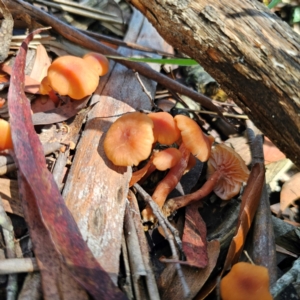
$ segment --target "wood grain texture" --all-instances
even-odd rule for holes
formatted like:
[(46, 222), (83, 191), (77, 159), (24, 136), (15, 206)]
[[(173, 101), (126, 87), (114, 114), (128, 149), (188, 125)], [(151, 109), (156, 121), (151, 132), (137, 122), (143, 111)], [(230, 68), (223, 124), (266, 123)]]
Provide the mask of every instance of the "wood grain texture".
[[(119, 261), (125, 204), (128, 191), (128, 186), (131, 175), (131, 168), (114, 166), (106, 157), (102, 146), (106, 131), (116, 119), (116, 115), (140, 109), (151, 109), (150, 102), (141, 87), (132, 71), (118, 64), (111, 66), (111, 72), (100, 80), (100, 84), (92, 99), (93, 103), (99, 101), (90, 112), (82, 137), (79, 143), (69, 176), (63, 194), (67, 204), (78, 224), (82, 234), (88, 245), (105, 270), (111, 274), (112, 278), (116, 284), (119, 267)], [(125, 41), (136, 42), (149, 46), (149, 41), (155, 43), (156, 48), (165, 49), (166, 44), (151, 25), (140, 13), (136, 12), (133, 17)], [(156, 83), (141, 77), (148, 90), (154, 95)], [(120, 52), (124, 55), (138, 54), (129, 50), (121, 49)]]
[(296, 165), (300, 168), (300, 89), (299, 85), (300, 71), (300, 61), (299, 57), (300, 43), (300, 37), (285, 23), (260, 3), (254, 0), (237, 1), (187, 0), (159, 0), (155, 1), (139, 0), (144, 6), (143, 12), (166, 41), (176, 48), (198, 61), (221, 85), (225, 90), (253, 121), (258, 128), (272, 140)]

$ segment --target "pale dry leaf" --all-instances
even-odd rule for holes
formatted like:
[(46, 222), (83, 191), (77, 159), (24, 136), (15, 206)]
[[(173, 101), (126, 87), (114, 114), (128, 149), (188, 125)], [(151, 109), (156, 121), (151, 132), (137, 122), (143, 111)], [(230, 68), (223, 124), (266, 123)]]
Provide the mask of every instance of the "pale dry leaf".
[(300, 173), (296, 173), (289, 181), (285, 182), (282, 188), (280, 195), (280, 207), (281, 211), (283, 211), (288, 207), (294, 203), (294, 201), (300, 198)]

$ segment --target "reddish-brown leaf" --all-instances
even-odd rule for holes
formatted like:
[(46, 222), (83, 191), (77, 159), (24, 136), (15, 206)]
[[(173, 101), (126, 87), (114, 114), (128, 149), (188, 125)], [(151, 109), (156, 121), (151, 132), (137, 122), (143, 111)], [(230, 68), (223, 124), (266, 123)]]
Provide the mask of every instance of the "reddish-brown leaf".
[[(108, 275), (101, 267), (90, 251), (83, 239), (73, 217), (67, 208), (52, 175), (46, 167), (42, 146), (35, 131), (31, 120), (30, 103), (26, 98), (24, 92), (24, 80), (25, 76), (24, 72), (25, 60), (28, 44), (32, 40), (33, 36), (42, 30), (36, 30), (25, 39), (21, 46), (13, 67), (8, 97), (8, 103), (12, 132), (12, 136), (15, 152), (15, 161), (18, 167), (24, 211), (28, 223), (31, 230), (31, 236), (36, 250), (41, 243), (40, 239), (44, 238), (32, 233), (37, 230), (35, 218), (38, 218), (44, 229), (43, 233), (49, 242), (44, 250), (46, 252), (48, 247), (55, 251), (60, 261), (68, 270), (79, 284), (83, 287), (96, 299), (123, 299), (126, 297), (114, 285)], [(50, 272), (53, 268), (51, 259), (43, 261), (37, 252), (36, 254), (41, 268)], [(35, 212), (34, 217), (27, 214), (31, 209)]]
[(206, 236), (206, 225), (198, 211), (199, 204), (195, 203), (187, 206), (185, 214), (185, 222), (183, 235), (182, 239), (183, 249), (187, 259), (186, 263), (190, 265), (195, 267), (202, 268), (206, 267), (208, 263), (207, 245)]
[(242, 196), (242, 201), (238, 221), (237, 227), (237, 231), (230, 245), (227, 255), (223, 270), (226, 270), (232, 264), (236, 263), (239, 258), (244, 245), (247, 234), (249, 230), (256, 211), (259, 203), (264, 183), (265, 173), (264, 165), (261, 163), (256, 163), (253, 167), (250, 174), (246, 187)]
[(30, 74), (30, 78), (31, 78), (38, 81), (39, 82), (41, 82), (43, 78), (47, 76), (47, 72), (48, 68), (51, 64), (51, 62), (48, 56), (47, 52), (45, 48), (41, 43), (37, 48), (36, 51), (36, 55), (33, 67)]

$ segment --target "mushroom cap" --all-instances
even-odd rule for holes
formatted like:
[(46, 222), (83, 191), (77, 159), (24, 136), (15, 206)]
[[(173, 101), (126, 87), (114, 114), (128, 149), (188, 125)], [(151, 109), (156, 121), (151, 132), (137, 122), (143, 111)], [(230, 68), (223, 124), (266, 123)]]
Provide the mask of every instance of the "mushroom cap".
[(180, 160), (181, 156), (182, 156), (180, 151), (178, 149), (174, 148), (168, 148), (156, 153), (153, 155), (154, 157), (152, 162), (158, 170), (164, 171), (172, 167)]
[(83, 59), (92, 69), (93, 67), (98, 76), (102, 76), (108, 73), (109, 69), (109, 62), (107, 58), (103, 55), (99, 53), (93, 52), (89, 52), (91, 53), (88, 53), (83, 56)]
[(208, 160), (211, 150), (211, 146), (213, 142), (213, 138), (209, 138), (204, 134), (199, 126), (195, 121), (188, 117), (183, 115), (175, 115), (174, 119), (178, 127), (181, 132), (182, 141), (188, 150), (198, 159), (203, 162)]
[(153, 122), (146, 114), (139, 112), (132, 112), (121, 117), (112, 124), (107, 133), (104, 142), (104, 150), (109, 160), (111, 160), (115, 165), (122, 166), (127, 166), (138, 165), (143, 160), (148, 158), (152, 150), (152, 145), (154, 141), (153, 130)]
[(47, 76), (43, 78), (40, 85), (39, 90), (39, 91), (42, 95), (46, 95), (53, 90), (51, 86), (50, 87), (50, 83), (48, 78)]
[(0, 119), (0, 133), (1, 131), (0, 138), (0, 151), (8, 149), (13, 149), (13, 145), (11, 135), (11, 131), (10, 124), (6, 121), (2, 119)]
[(166, 112), (157, 112), (155, 113), (151, 113), (147, 115), (152, 119), (154, 126), (153, 132), (154, 132), (155, 141), (157, 141), (162, 144), (169, 145), (170, 145), (176, 142), (180, 137), (180, 132), (176, 125), (173, 116)]
[(222, 300), (271, 300), (273, 299), (269, 291), (269, 276), (267, 268), (261, 266), (253, 265), (249, 263), (239, 262), (233, 266), (229, 273), (221, 280), (220, 287), (221, 296)]
[(221, 176), (214, 188), (214, 193), (219, 197), (224, 200), (230, 199), (239, 193), (242, 183), (247, 181), (249, 175), (249, 171), (245, 163), (241, 157), (231, 148), (223, 144), (219, 144), (212, 149), (210, 157), (208, 161), (207, 178), (209, 178), (216, 170), (221, 171)]
[(87, 63), (81, 58), (73, 56), (61, 56), (52, 63), (48, 69), (47, 75), (49, 84), (52, 88), (56, 92), (61, 95), (67, 95), (76, 100), (81, 99), (93, 93), (96, 89), (98, 85), (99, 81), (99, 76), (94, 73), (91, 69)]

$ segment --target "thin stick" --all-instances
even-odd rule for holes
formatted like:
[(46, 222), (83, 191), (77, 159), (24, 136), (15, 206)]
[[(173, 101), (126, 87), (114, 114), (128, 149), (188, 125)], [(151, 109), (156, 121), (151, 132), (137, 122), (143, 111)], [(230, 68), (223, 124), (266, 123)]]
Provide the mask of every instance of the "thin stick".
[(126, 42), (122, 40), (108, 36), (99, 33), (93, 32), (86, 30), (78, 30), (85, 34), (97, 40), (104, 41), (114, 45), (120, 46), (131, 49), (138, 50), (144, 52), (153, 53), (167, 57), (177, 58), (182, 58), (182, 57), (174, 55), (174, 54), (162, 51), (158, 49), (152, 48), (147, 47), (142, 45), (130, 42)]
[(146, 94), (150, 101), (152, 107), (155, 107), (153, 108), (157, 107), (149, 91), (148, 91), (140, 77), (138, 72), (135, 72), (135, 75), (143, 90), (145, 94)]
[(278, 279), (276, 283), (272, 285), (270, 291), (271, 293), (274, 298), (278, 296), (288, 285), (296, 280), (300, 272), (300, 258), (298, 258), (294, 263), (291, 269), (287, 272), (280, 278)]
[[(173, 259), (178, 260), (179, 260), (172, 234), (171, 235), (166, 224), (168, 223), (162, 213), (159, 207), (153, 200), (149, 194), (145, 192), (143, 188), (138, 184), (134, 184), (134, 186), (138, 192), (151, 208), (154, 214), (157, 218), (159, 222), (163, 229), (170, 246), (172, 254)], [(190, 296), (190, 290), (185, 279), (181, 266), (179, 263), (175, 263), (175, 266), (180, 280), (183, 288), (184, 294), (186, 298)]]
[[(14, 258), (16, 257), (14, 240), (14, 233), (12, 224), (6, 213), (2, 204), (2, 199), (0, 195), (0, 226), (2, 227), (4, 240), (5, 240), (6, 250), (6, 256), (9, 258)], [(17, 279), (17, 274), (14, 273), (9, 275), (6, 290), (6, 299), (9, 300), (13, 300), (17, 298), (17, 292), (18, 288)]]
[(87, 11), (84, 6), (82, 8), (72, 7), (68, 5), (64, 4), (58, 4), (47, 1), (41, 0), (35, 0), (34, 2), (50, 7), (62, 10), (63, 11), (71, 13), (89, 18), (102, 21), (115, 23), (118, 24), (123, 25), (123, 21), (122, 20), (118, 20), (117, 21), (116, 16), (108, 16), (107, 14), (103, 14), (102, 11), (97, 10), (99, 11), (94, 12), (90, 11)]
[(246, 250), (243, 251), (245, 255), (252, 265), (256, 265), (255, 264), (250, 256)]
[[(183, 110), (196, 113), (203, 114), (207, 114), (219, 116), (218, 115), (216, 112), (204, 110), (197, 110), (185, 108), (181, 108), (179, 109)], [(247, 115), (240, 115), (228, 113), (226, 112), (222, 112), (223, 116), (232, 118), (248, 120), (249, 119)]]

